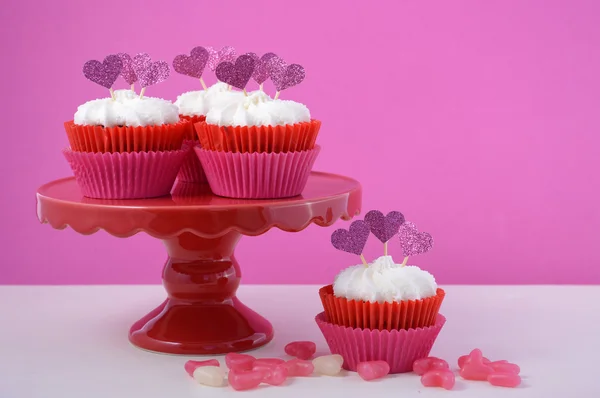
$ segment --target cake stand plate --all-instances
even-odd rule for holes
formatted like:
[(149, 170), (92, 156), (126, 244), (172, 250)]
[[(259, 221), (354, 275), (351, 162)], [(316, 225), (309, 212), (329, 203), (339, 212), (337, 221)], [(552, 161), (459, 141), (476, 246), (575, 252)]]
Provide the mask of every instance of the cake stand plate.
[(273, 337), (273, 328), (267, 320), (240, 302), (236, 295), (241, 277), (240, 267), (234, 256), (234, 249), (241, 236), (258, 236), (275, 227), (288, 232), (299, 232), (312, 223), (327, 227), (340, 218), (348, 220), (360, 212), (362, 196), (361, 187), (357, 181), (343, 176), (313, 171), (302, 195), (291, 198), (272, 200), (248, 200), (223, 198), (213, 195), (207, 185), (188, 183), (176, 183), (171, 195), (159, 198), (138, 200), (102, 200), (83, 197), (74, 178), (64, 178), (44, 185), (37, 191), (37, 211), (39, 220), (57, 229), (69, 227), (81, 234), (92, 234), (101, 229), (117, 237), (125, 238), (142, 231), (164, 242), (168, 256), (163, 273), (163, 284), (167, 292), (167, 299), (159, 306), (134, 324), (129, 331), (129, 340), (139, 348), (163, 353), (196, 355), (246, 351), (267, 344)]

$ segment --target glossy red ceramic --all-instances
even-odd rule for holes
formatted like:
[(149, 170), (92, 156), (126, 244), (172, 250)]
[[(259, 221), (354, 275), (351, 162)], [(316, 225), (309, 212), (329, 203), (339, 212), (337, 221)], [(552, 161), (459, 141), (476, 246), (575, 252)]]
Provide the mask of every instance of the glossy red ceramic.
[(268, 343), (273, 338), (273, 328), (267, 320), (240, 302), (235, 295), (241, 276), (240, 267), (234, 256), (234, 248), (242, 235), (253, 236), (262, 234), (274, 227), (290, 232), (299, 232), (312, 223), (327, 227), (340, 218), (349, 219), (358, 214), (361, 206), (361, 185), (356, 181), (346, 177), (313, 171), (302, 195), (296, 197), (276, 200), (247, 200), (223, 198), (213, 195), (207, 185), (179, 183), (174, 187), (171, 195), (159, 198), (140, 200), (110, 200), (90, 199), (82, 196), (74, 178), (56, 180), (39, 188), (37, 195), (37, 210), (40, 221), (58, 229), (69, 227), (82, 234), (91, 234), (101, 229), (117, 237), (127, 237), (142, 231), (164, 242), (168, 255), (163, 274), (163, 282), (168, 297), (160, 306), (138, 321), (130, 328), (129, 340), (138, 347), (153, 351), (176, 354), (217, 354), (250, 350)]

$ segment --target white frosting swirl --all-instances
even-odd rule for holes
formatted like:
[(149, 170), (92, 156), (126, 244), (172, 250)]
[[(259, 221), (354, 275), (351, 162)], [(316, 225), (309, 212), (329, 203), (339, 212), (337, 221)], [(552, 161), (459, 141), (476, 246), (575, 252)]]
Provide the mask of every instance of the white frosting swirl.
[(420, 299), (436, 296), (437, 285), (434, 276), (428, 272), (415, 266), (395, 264), (391, 256), (382, 256), (367, 267), (362, 264), (349, 267), (338, 274), (333, 285), (334, 295), (338, 297), (344, 297), (348, 299), (375, 302), (389, 302)]
[(303, 104), (287, 100), (273, 100), (265, 93), (261, 91), (254, 91), (243, 97), (243, 101), (228, 102), (213, 102), (209, 111), (206, 116), (206, 123), (222, 126), (269, 126), (293, 124), (303, 122), (310, 122), (311, 119), (309, 109)]
[(222, 82), (218, 82), (205, 90), (185, 92), (178, 96), (175, 105), (178, 106), (180, 114), (186, 116), (202, 116), (207, 114), (211, 108), (211, 103), (228, 103), (243, 100), (244, 96), (242, 92), (236, 91), (230, 91), (227, 84)]
[(77, 111), (74, 116), (74, 123), (78, 125), (97, 125), (106, 127), (123, 126), (137, 127), (140, 126), (153, 126), (167, 124), (176, 124), (179, 120), (179, 115), (177, 106), (166, 100), (158, 98), (148, 97), (140, 98), (136, 93), (130, 90), (114, 90), (116, 100), (109, 98), (105, 98), (89, 101), (84, 104), (79, 106)]

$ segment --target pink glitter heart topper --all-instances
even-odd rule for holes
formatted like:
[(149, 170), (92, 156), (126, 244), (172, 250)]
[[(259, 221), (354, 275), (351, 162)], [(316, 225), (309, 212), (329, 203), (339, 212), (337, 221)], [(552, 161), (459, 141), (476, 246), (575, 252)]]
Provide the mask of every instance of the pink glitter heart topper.
[(404, 256), (406, 257), (425, 253), (433, 247), (433, 238), (429, 233), (425, 232), (419, 233), (416, 226), (412, 223), (407, 221), (399, 228), (399, 237)]
[(133, 85), (138, 79), (136, 74), (133, 68), (133, 61), (130, 55), (126, 53), (118, 53), (117, 56), (121, 59), (123, 66), (120, 75), (129, 85)]
[(145, 53), (139, 53), (133, 59), (133, 68), (138, 78), (141, 87), (144, 88), (164, 81), (169, 77), (170, 71), (169, 64), (164, 61), (153, 61), (149, 55)]
[(269, 62), (271, 58), (278, 56), (273, 53), (266, 53), (259, 59), (256, 66), (252, 76), (253, 80), (260, 85), (264, 83), (269, 77)]
[(242, 55), (236, 59), (235, 63), (227, 62), (223, 62), (219, 64), (216, 70), (216, 78), (220, 81), (228, 84), (239, 89), (245, 89), (245, 87), (249, 81), (255, 68), (256, 62), (255, 58), (250, 55)]
[(110, 89), (122, 71), (123, 63), (118, 55), (108, 55), (102, 63), (96, 60), (91, 60), (86, 62), (83, 67), (83, 73), (85, 77), (91, 81), (100, 85), (108, 89)]
[(370, 233), (370, 229), (367, 223), (362, 220), (358, 220), (351, 223), (349, 230), (339, 229), (333, 232), (331, 239), (332, 244), (336, 249), (351, 253), (358, 255), (361, 255)]
[(230, 46), (227, 46), (218, 51), (210, 47), (205, 47), (209, 54), (208, 65), (211, 70), (215, 71), (219, 64), (223, 62), (234, 62), (235, 60), (236, 52), (234, 48)]
[(377, 237), (381, 242), (385, 243), (389, 241), (392, 237), (398, 233), (400, 226), (404, 223), (405, 219), (403, 214), (397, 211), (393, 211), (384, 216), (384, 214), (377, 210), (373, 210), (366, 213), (364, 220), (369, 225), (371, 233)]
[(173, 68), (177, 73), (196, 78), (201, 78), (209, 58), (209, 53), (204, 47), (198, 46), (191, 50), (190, 56), (183, 54), (176, 56), (173, 61)]
[(277, 56), (269, 58), (268, 65), (269, 75), (275, 86), (277, 91), (282, 91), (290, 87), (297, 85), (303, 81), (305, 77), (305, 70), (300, 64), (294, 64), (288, 65), (283, 59)]

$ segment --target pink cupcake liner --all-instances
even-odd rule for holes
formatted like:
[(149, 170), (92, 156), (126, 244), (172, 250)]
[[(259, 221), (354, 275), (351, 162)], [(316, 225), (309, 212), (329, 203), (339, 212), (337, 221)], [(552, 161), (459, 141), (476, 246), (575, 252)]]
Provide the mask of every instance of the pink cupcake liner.
[(137, 199), (157, 197), (169, 194), (182, 163), (190, 150), (177, 150), (171, 151), (108, 153), (77, 152), (67, 148), (62, 151), (73, 171), (76, 180), (84, 196), (99, 199)]
[(384, 360), (390, 365), (390, 373), (400, 373), (411, 372), (414, 361), (428, 356), (438, 335), (446, 321), (444, 315), (438, 314), (434, 325), (429, 327), (397, 330), (379, 330), (363, 329), (340, 326), (327, 322), (326, 314), (322, 312), (316, 316), (315, 320), (324, 336), (332, 354), (340, 354), (344, 359), (343, 369), (356, 371), (358, 363), (365, 361)]
[(177, 176), (177, 179), (182, 182), (199, 183), (208, 183), (207, 179), (199, 159), (192, 149), (200, 144), (198, 140), (185, 140), (181, 148), (185, 150), (190, 150), (190, 153), (185, 158)]
[(301, 194), (306, 184), (312, 168), (320, 150), (319, 145), (312, 149), (304, 151), (273, 153), (248, 153), (213, 151), (198, 147), (194, 148), (200, 160), (212, 191), (215, 195), (232, 198), (255, 199), (270, 199), (292, 197)]

